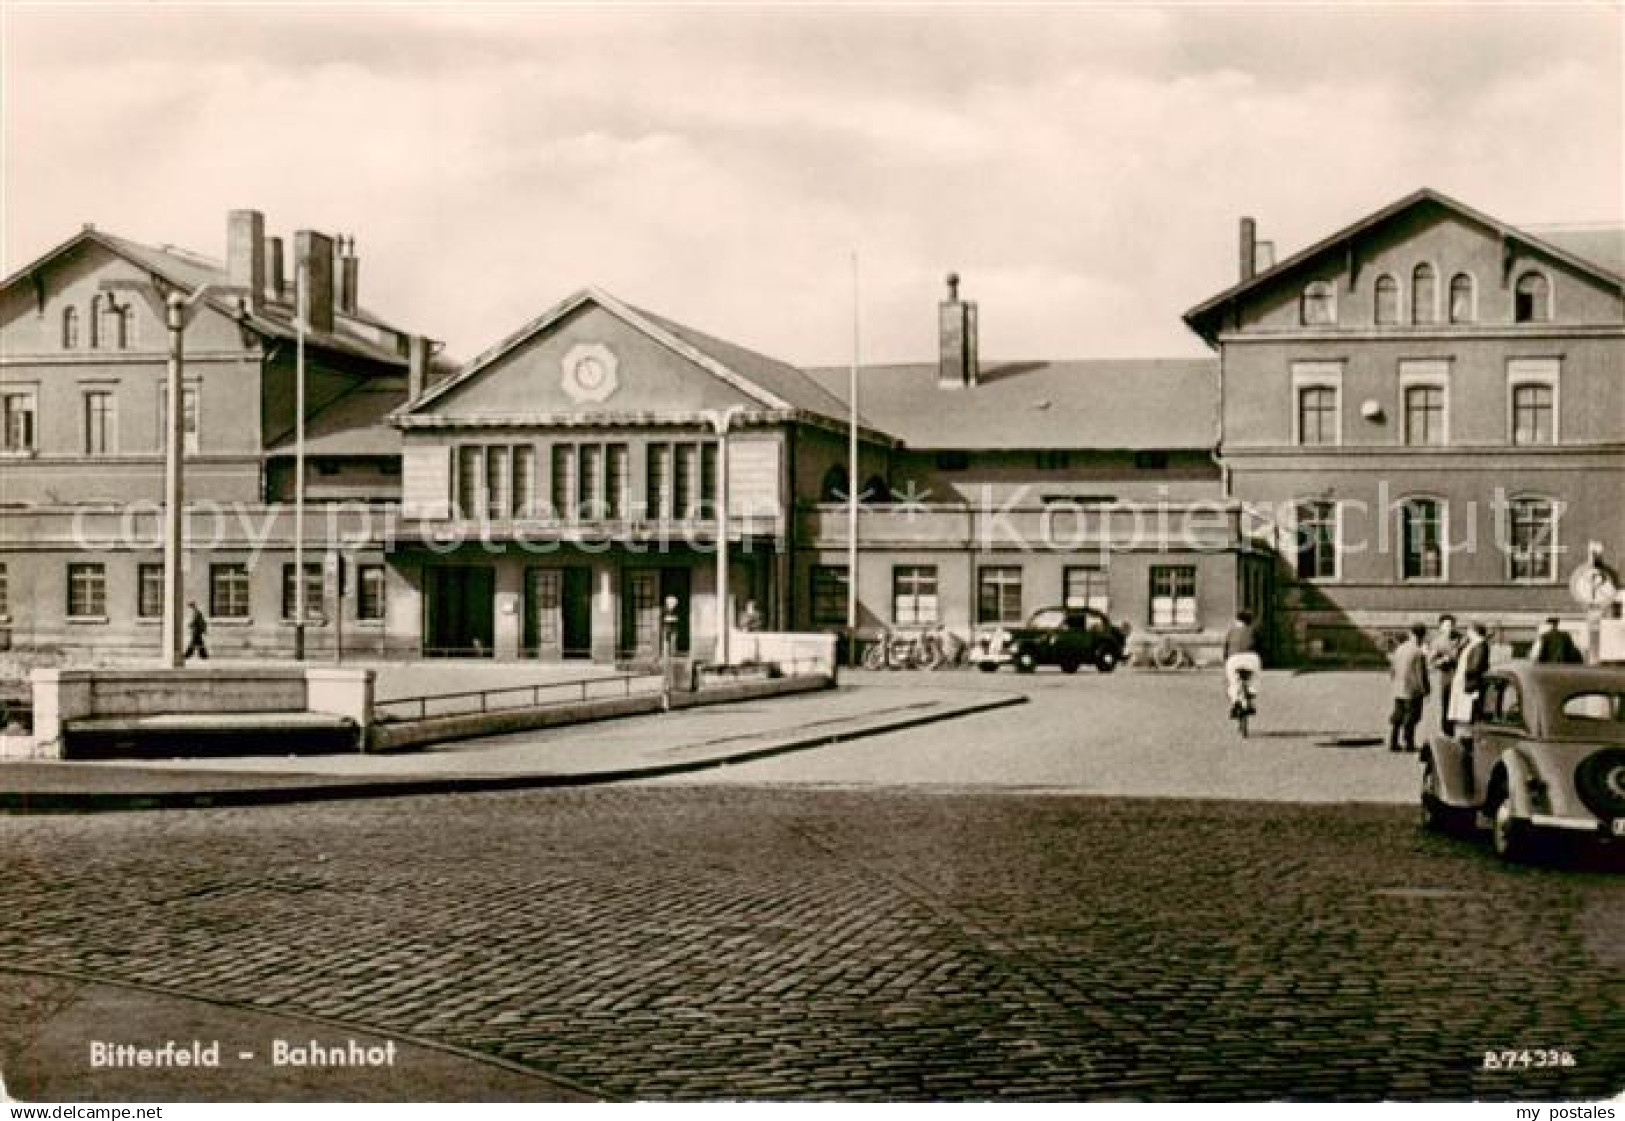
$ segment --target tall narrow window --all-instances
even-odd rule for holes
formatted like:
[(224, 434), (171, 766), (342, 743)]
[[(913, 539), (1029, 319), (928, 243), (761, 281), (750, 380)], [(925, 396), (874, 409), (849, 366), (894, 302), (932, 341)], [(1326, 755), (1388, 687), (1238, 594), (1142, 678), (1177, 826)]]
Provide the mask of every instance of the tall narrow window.
[(1404, 580), (1439, 580), (1444, 578), (1444, 511), (1442, 502), (1429, 498), (1414, 498), (1406, 501), (1400, 506), (1401, 534), (1401, 575)]
[(106, 298), (100, 294), (91, 298), (89, 309), (88, 323), (89, 331), (89, 346), (93, 349), (101, 348), (106, 344), (103, 320)]
[(511, 450), (505, 446), (492, 446), (485, 449), (485, 494), (484, 517), (491, 519), (501, 519), (511, 516), (511, 469)]
[(72, 306), (68, 306), (63, 308), (62, 317), (62, 338), (61, 342), (64, 349), (77, 349), (80, 344), (79, 330), (80, 326), (78, 309)]
[(526, 444), (513, 447), (513, 477), (514, 481), (513, 516), (519, 518), (530, 518), (536, 516), (536, 471), (534, 446)]
[(1550, 384), (1519, 384), (1512, 387), (1512, 442), (1516, 445), (1541, 445), (1554, 443), (1554, 391)]
[(565, 521), (575, 521), (579, 517), (576, 507), (577, 467), (576, 448), (572, 445), (560, 445), (552, 446), (552, 500), (556, 517)]
[(152, 619), (161, 617), (164, 593), (163, 576), (164, 568), (161, 563), (142, 563), (138, 568), (137, 617)]
[(1431, 324), (1437, 322), (1438, 317), (1437, 282), (1436, 272), (1431, 264), (1424, 262), (1416, 265), (1412, 275), (1411, 308), (1411, 319), (1414, 324)]
[(1330, 500), (1312, 500), (1299, 503), (1296, 510), (1297, 524), (1297, 542), (1296, 575), (1301, 580), (1332, 580), (1338, 577), (1338, 505)]
[(937, 566), (901, 565), (893, 568), (893, 620), (897, 625), (910, 626), (933, 625), (938, 619)]
[(1449, 313), (1450, 322), (1454, 324), (1471, 323), (1476, 319), (1474, 283), (1473, 278), (1468, 273), (1458, 273), (1450, 280)]
[(1398, 281), (1392, 276), (1385, 274), (1377, 278), (1374, 291), (1374, 320), (1377, 325), (1394, 325), (1399, 323), (1400, 307), (1400, 297)]
[(1018, 566), (991, 566), (980, 569), (978, 575), (978, 598), (977, 623), (1019, 624), (1022, 620), (1022, 569)]
[[(304, 567), (304, 606), (307, 621), (323, 619), (324, 598), (323, 573), (321, 562), (305, 562)], [(287, 622), (297, 619), (299, 590), (295, 579), (296, 565), (286, 562), (282, 567), (281, 618)]]
[(1444, 427), (1445, 415), (1445, 389), (1436, 385), (1412, 385), (1405, 389), (1404, 397), (1405, 409), (1404, 430), (1405, 442), (1409, 445), (1440, 445), (1445, 443)]
[(460, 518), (478, 518), (484, 509), (483, 462), (482, 449), (474, 446), (463, 446), (458, 448), (457, 499)]
[(1153, 628), (1183, 628), (1197, 626), (1196, 571), (1195, 566), (1153, 566), (1150, 570), (1151, 591), (1150, 602), (1150, 623)]
[(357, 619), (364, 621), (378, 621), (385, 619), (386, 591), (386, 579), (385, 566), (378, 564), (366, 564), (359, 566), (357, 573)]
[(0, 394), (0, 450), (8, 452), (31, 452), (36, 450), (36, 398), (33, 391)]
[(111, 391), (89, 391), (84, 394), (84, 450), (87, 455), (107, 455), (115, 453), (117, 449), (115, 401)]
[(105, 565), (98, 563), (76, 563), (68, 565), (68, 579), (66, 613), (70, 619), (105, 619), (107, 615)]
[(128, 303), (118, 309), (119, 320), (118, 327), (118, 345), (120, 349), (134, 348), (137, 344), (136, 330), (137, 320), (134, 304)]
[(579, 461), (578, 493), (580, 508), (579, 517), (588, 520), (601, 520), (604, 516), (604, 504), (603, 447), (597, 444), (585, 444), (580, 446), (578, 453)]
[(1325, 281), (1315, 281), (1306, 286), (1301, 297), (1300, 316), (1301, 324), (1305, 326), (1319, 326), (1336, 324), (1335, 292), (1331, 284)]
[(630, 500), (629, 459), (629, 449), (627, 444), (611, 444), (606, 447), (606, 473), (605, 516), (612, 520), (625, 519)]
[(646, 499), (646, 517), (650, 520), (663, 520), (671, 516), (672, 466), (671, 446), (666, 444), (657, 444), (648, 446), (647, 453)]
[[(198, 386), (185, 386), (182, 395), (182, 424), (183, 454), (196, 455), (199, 450)], [(158, 431), (156, 446), (161, 452), (167, 445), (168, 403), (167, 384), (159, 386)]]
[(715, 507), (718, 495), (718, 446), (714, 443), (705, 443), (700, 446), (700, 500), (710, 516), (715, 516)]
[(675, 447), (674, 516), (679, 519), (689, 519), (695, 516), (694, 507), (698, 499), (699, 475), (698, 444), (680, 444)]
[(1543, 274), (1531, 271), (1520, 275), (1515, 285), (1514, 300), (1514, 320), (1518, 323), (1546, 322), (1551, 318), (1549, 282)]
[(845, 565), (815, 565), (811, 571), (812, 623), (819, 626), (841, 625), (847, 620), (848, 570)]
[(1298, 444), (1303, 445), (1330, 445), (1338, 442), (1337, 408), (1337, 388), (1328, 386), (1306, 386), (1298, 390)]
[(7, 567), (4, 563), (0, 563), (0, 619), (9, 618), (9, 588)]
[(1524, 497), (1511, 501), (1508, 510), (1508, 544), (1509, 578), (1515, 581), (1554, 581), (1557, 577), (1557, 536), (1558, 506), (1552, 500), (1540, 497)]

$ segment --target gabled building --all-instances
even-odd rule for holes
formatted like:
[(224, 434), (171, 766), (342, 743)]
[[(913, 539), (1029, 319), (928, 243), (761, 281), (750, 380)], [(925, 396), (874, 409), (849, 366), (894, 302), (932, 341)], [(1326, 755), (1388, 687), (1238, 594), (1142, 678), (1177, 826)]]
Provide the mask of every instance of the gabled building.
[(1576, 612), (1565, 583), (1595, 545), (1616, 562), (1625, 550), (1625, 236), (1620, 228), (1536, 230), (1517, 228), (1424, 188), (1274, 264), (1262, 256), (1253, 219), (1241, 220), (1238, 282), (1185, 314), (1186, 323), (1218, 352), (1225, 490), (1274, 523), (1279, 553), (1272, 618), (1276, 651), (1290, 657), (1349, 657), (1380, 649), (1390, 632), (1446, 611), (1496, 624), (1508, 640), (1522, 640), (1545, 615)]
[[(162, 593), (160, 539), (169, 293), (196, 298), (196, 314), (185, 330), (185, 449), (188, 508), (187, 592), (210, 616), (212, 645), (220, 652), (286, 654), (293, 650), (295, 583), (291, 502), (296, 421), (294, 276), (302, 269), (311, 282), (307, 348), (308, 498), (306, 569), (310, 647), (317, 654), (331, 647), (343, 611), (353, 649), (382, 650), (385, 586), (381, 531), (367, 509), (398, 498), (401, 439), (384, 419), (432, 376), (432, 345), (364, 309), (359, 298), (360, 263), (351, 240), (300, 230), (288, 255), (282, 238), (266, 236), (261, 213), (235, 210), (229, 218), (223, 263), (179, 248), (142, 245), (89, 226), (6, 279), (0, 289), (0, 641), (21, 647), (115, 655), (157, 652)], [(358, 569), (344, 596), (324, 559), (341, 546)]]

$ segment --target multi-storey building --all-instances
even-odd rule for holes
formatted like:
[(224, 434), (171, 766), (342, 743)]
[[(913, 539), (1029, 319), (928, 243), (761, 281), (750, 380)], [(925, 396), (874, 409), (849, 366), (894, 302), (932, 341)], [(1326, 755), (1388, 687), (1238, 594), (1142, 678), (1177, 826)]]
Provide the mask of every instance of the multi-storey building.
[(1380, 648), (1387, 632), (1446, 611), (1498, 625), (1509, 640), (1521, 640), (1544, 615), (1576, 612), (1565, 581), (1595, 546), (1617, 562), (1625, 548), (1625, 236), (1619, 228), (1520, 230), (1425, 188), (1260, 271), (1254, 222), (1242, 219), (1239, 283), (1186, 313), (1186, 323), (1219, 352), (1224, 488), (1275, 524), (1281, 560), (1274, 580), (1273, 639), (1286, 656), (1350, 656)]
[[(312, 650), (330, 649), (342, 621), (352, 649), (381, 650), (388, 579), (371, 505), (397, 499), (401, 440), (383, 419), (429, 377), (431, 346), (367, 312), (359, 303), (359, 264), (352, 241), (301, 230), (287, 262), (281, 238), (267, 237), (258, 211), (231, 213), (224, 265), (180, 249), (142, 245), (89, 227), (6, 279), (0, 290), (0, 640), (19, 647), (103, 654), (157, 653), (162, 607), (161, 517), (168, 340), (164, 302), (172, 292), (195, 298), (195, 314), (184, 331), (184, 453), (188, 499), (187, 592), (210, 617), (212, 645), (225, 652), (291, 653), (296, 595), (291, 499), (294, 468), (296, 341), (293, 276), (309, 277), (306, 388), (309, 517), (306, 528), (307, 627)], [(341, 544), (355, 569), (343, 596), (326, 559)]]

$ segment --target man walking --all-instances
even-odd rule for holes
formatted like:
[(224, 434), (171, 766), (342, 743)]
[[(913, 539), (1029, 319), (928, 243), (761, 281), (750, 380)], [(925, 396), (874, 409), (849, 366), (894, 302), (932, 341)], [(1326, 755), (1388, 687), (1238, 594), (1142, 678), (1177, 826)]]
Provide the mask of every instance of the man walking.
[(189, 641), (183, 653), (183, 660), (189, 660), (195, 652), (201, 660), (207, 660), (209, 655), (206, 647), (205, 638), (207, 630), (207, 621), (195, 602), (189, 600), (187, 605), (189, 610), (188, 629)]
[(1393, 705), (1390, 717), (1389, 750), (1393, 752), (1412, 752), (1416, 751), (1415, 730), (1421, 719), (1429, 687), (1427, 653), (1424, 647), (1427, 631), (1426, 625), (1419, 622), (1411, 626), (1409, 635), (1391, 655), (1391, 673)]
[[(1428, 648), (1428, 668), (1433, 679), (1442, 682), (1451, 682), (1465, 638), (1457, 629), (1455, 616), (1447, 613), (1439, 617), (1437, 630)], [(1440, 728), (1443, 734), (1448, 736), (1453, 734), (1454, 724), (1450, 717), (1448, 693), (1441, 689), (1440, 716)]]
[(1228, 695), (1231, 703), (1230, 714), (1234, 719), (1244, 707), (1250, 708), (1242, 687), (1241, 671), (1245, 670), (1251, 674), (1254, 683), (1253, 691), (1256, 696), (1257, 681), (1261, 674), (1262, 666), (1258, 650), (1258, 642), (1252, 615), (1248, 610), (1237, 611), (1235, 620), (1226, 634), (1223, 653)]

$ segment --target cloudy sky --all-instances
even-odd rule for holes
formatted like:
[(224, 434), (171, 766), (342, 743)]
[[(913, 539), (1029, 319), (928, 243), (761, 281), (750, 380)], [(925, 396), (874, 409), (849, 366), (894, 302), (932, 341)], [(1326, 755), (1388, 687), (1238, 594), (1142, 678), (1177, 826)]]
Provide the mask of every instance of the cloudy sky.
[(8, 273), (90, 222), (129, 237), (223, 254), (225, 210), (258, 207), (275, 233), (308, 226), (357, 237), (364, 303), (467, 357), (588, 283), (693, 325), (802, 364), (845, 363), (850, 352), (850, 254), (859, 253), (866, 360), (929, 358), (942, 274), (956, 268), (980, 306), (985, 355), (1011, 358), (1200, 353), (1178, 316), (1233, 280), (1236, 217), (1252, 213), (1284, 254), (1424, 184), (1515, 223), (1625, 221), (1625, 98), (1620, 5), (1039, 7), (943, 6), (662, 7), (233, 5), (31, 5), (5, 3), (0, 101), (4, 271)]

